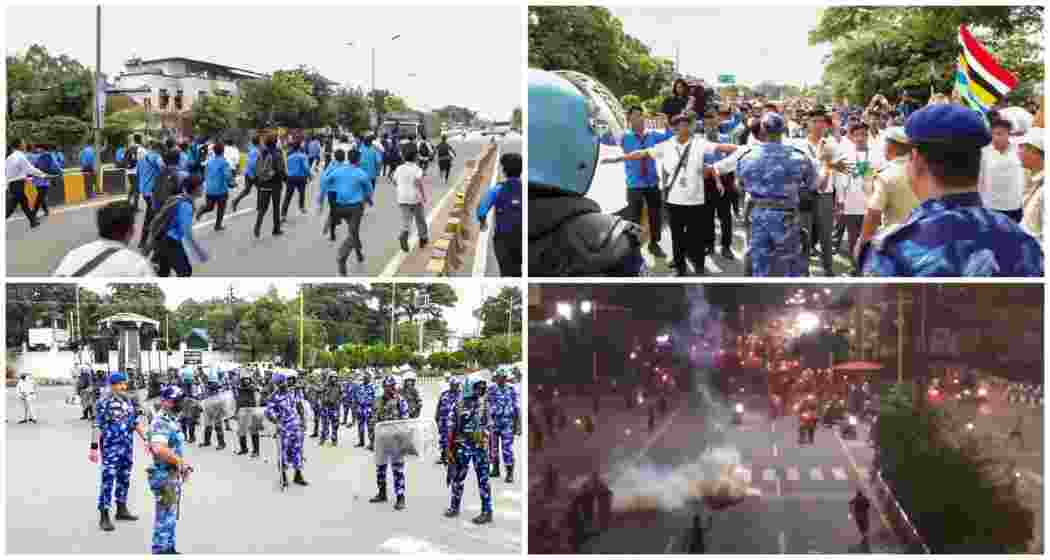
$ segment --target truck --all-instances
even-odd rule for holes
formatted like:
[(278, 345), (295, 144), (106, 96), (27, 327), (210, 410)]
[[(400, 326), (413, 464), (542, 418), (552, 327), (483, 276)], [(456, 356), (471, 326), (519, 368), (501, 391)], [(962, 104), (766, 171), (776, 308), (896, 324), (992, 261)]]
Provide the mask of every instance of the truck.
[(413, 111), (388, 113), (384, 115), (383, 122), (379, 129), (379, 135), (392, 134), (396, 130), (402, 141), (414, 140), (421, 136), (429, 138), (439, 133), (441, 129), (440, 117), (433, 112)]

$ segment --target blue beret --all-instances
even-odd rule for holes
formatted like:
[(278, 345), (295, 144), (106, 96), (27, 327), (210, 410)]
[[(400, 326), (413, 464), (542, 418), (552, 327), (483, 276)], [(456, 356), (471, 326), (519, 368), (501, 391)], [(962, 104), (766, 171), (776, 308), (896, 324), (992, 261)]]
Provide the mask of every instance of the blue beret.
[(128, 379), (127, 375), (122, 372), (114, 372), (110, 374), (109, 381), (110, 384), (126, 383)]
[(773, 112), (767, 112), (762, 118), (762, 126), (768, 134), (775, 134), (782, 133), (785, 129), (785, 120), (780, 114)]
[(912, 114), (906, 121), (905, 131), (912, 144), (938, 144), (953, 145), (962, 148), (980, 148), (989, 144), (992, 138), (989, 128), (980, 114), (973, 110), (956, 104), (937, 104), (928, 106)]

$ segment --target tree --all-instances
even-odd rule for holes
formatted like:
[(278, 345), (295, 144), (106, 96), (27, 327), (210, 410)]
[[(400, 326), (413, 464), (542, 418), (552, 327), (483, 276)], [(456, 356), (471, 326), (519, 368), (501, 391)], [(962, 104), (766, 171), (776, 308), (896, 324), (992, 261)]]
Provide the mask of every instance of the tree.
[(487, 298), (477, 312), (483, 323), (481, 335), (485, 337), (500, 335), (505, 335), (509, 332), (514, 333), (520, 333), (522, 321), (522, 294), (519, 287), (504, 287), (496, 296)]
[(354, 89), (342, 88), (331, 100), (335, 115), (335, 122), (342, 127), (354, 131), (362, 131), (369, 129), (369, 104), (366, 94), (360, 89)]
[(634, 94), (626, 94), (621, 99), (621, 104), (626, 110), (633, 106), (641, 106), (642, 100), (638, 95)]
[(194, 132), (210, 137), (216, 137), (236, 127), (243, 118), (241, 111), (239, 97), (214, 94), (205, 96), (197, 101), (191, 109), (191, 117)]
[(511, 120), (511, 124), (513, 128), (520, 130), (522, 126), (523, 119), (523, 115), (521, 107), (517, 107), (512, 111)]
[(825, 9), (816, 28), (810, 31), (810, 44), (832, 43), (832, 51), (826, 62), (824, 80), (836, 97), (847, 96), (854, 103), (866, 103), (875, 93), (882, 93), (894, 101), (902, 90), (919, 97), (927, 95), (931, 88), (943, 94), (952, 90), (957, 59), (960, 51), (957, 41), (958, 26), (965, 23), (1002, 65), (1017, 75), (1023, 84), (1010, 97), (1024, 96), (1043, 81), (1044, 71), (1041, 46), (1033, 39), (1043, 34), (1043, 6), (955, 6), (948, 7), (835, 7)]
[(399, 112), (407, 112), (412, 110), (403, 99), (394, 95), (389, 95), (384, 98), (384, 114)]
[(316, 109), (318, 105), (317, 101), (313, 96), (313, 85), (299, 70), (280, 70), (275, 72), (269, 78), (242, 82), (241, 87), (241, 103), (244, 113), (245, 123), (252, 127), (261, 128), (272, 126), (284, 126), (302, 129), (307, 122), (307, 113)]
[(20, 119), (35, 120), (58, 115), (67, 116), (87, 121), (92, 120), (94, 92), (94, 73), (78, 61), (65, 55), (52, 56), (44, 46), (35, 43), (20, 55), (6, 57), (8, 86), (9, 118), (13, 120)]

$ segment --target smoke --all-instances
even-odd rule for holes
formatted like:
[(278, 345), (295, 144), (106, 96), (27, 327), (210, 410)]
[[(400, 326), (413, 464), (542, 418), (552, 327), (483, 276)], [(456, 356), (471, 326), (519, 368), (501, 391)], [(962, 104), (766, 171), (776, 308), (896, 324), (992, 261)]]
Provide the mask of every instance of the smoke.
[(697, 506), (702, 502), (709, 504), (730, 504), (738, 502), (749, 496), (757, 496), (761, 493), (747, 484), (738, 470), (741, 456), (738, 450), (727, 447), (708, 448), (693, 461), (672, 467), (655, 465), (650, 462), (622, 463), (613, 468), (610, 487), (614, 495), (613, 510), (621, 512), (674, 511)]

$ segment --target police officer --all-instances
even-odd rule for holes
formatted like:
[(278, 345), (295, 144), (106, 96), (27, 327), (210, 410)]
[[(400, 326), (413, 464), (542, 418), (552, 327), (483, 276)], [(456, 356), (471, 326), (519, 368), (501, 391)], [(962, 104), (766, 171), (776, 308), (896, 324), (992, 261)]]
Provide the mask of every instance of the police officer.
[(205, 403), (204, 407), (205, 423), (204, 441), (200, 447), (211, 447), (212, 432), (215, 432), (218, 444), (215, 449), (219, 451), (226, 449), (223, 420), (226, 413), (219, 395), (224, 390), (220, 382), (218, 371), (213, 368), (208, 374), (205, 395)]
[[(181, 387), (183, 394), (183, 398), (181, 410), (181, 423), (183, 432), (188, 438), (186, 443), (196, 443), (196, 433), (203, 411), (200, 401), (197, 397), (203, 394), (203, 391), (194, 378), (192, 368), (185, 368), (181, 374)], [(154, 377), (156, 381), (156, 395), (153, 394), (154, 383), (151, 383), (151, 399), (160, 397), (161, 389), (158, 372)]]
[[(393, 420), (405, 419), (409, 417), (409, 410), (408, 403), (397, 392), (396, 388), (397, 382), (393, 375), (384, 377), (383, 384), (383, 394), (377, 402), (373, 421), (369, 425), (370, 441), (375, 442), (374, 429), (376, 423)], [(396, 501), (394, 509), (401, 510), (405, 508), (405, 464), (402, 460), (391, 463), (391, 469), (393, 473)], [(378, 491), (377, 495), (371, 499), (369, 503), (380, 503), (388, 501), (386, 482), (387, 462), (377, 465), (376, 476)]]
[(303, 444), (305, 440), (305, 432), (301, 415), (297, 409), (297, 403), (294, 392), (289, 383), (289, 376), (284, 372), (275, 372), (271, 378), (276, 390), (267, 400), (265, 416), (277, 426), (277, 436), (280, 440), (285, 469), (281, 473), (282, 486), (287, 484), (287, 467), (290, 463), (295, 471), (294, 482), (302, 486), (309, 486), (302, 473), (303, 465)]
[[(373, 405), (376, 398), (375, 392), (375, 388), (371, 383), (370, 375), (366, 372), (361, 375), (361, 382), (357, 389), (356, 401), (358, 406), (358, 423), (359, 443), (354, 447), (364, 447), (365, 433), (372, 435), (371, 428), (372, 423)], [(374, 441), (370, 439), (367, 449), (371, 451), (373, 448)]]
[(357, 421), (358, 411), (356, 399), (358, 386), (357, 382), (351, 372), (350, 377), (346, 382), (343, 389), (342, 402), (343, 411), (342, 418), (343, 426), (350, 426)]
[(521, 153), (506, 153), (501, 156), (500, 163), (506, 180), (493, 186), (482, 198), (477, 211), (477, 217), (483, 232), (487, 227), (486, 220), (489, 209), (494, 209), (496, 214), (496, 229), (493, 239), (495, 253), (499, 264), (501, 276), (521, 277), (522, 251), (521, 243), (523, 215), (521, 182), (522, 160)]
[(496, 384), (488, 393), (489, 408), (492, 415), (492, 443), (495, 447), (493, 455), (494, 459), (490, 476), (498, 479), (500, 475), (500, 451), (502, 451), (502, 459), (507, 471), (505, 482), (513, 484), (514, 458), (513, 450), (514, 436), (520, 434), (520, 412), (517, 393), (513, 387), (507, 384), (507, 371), (499, 368), (492, 377)]
[(905, 130), (912, 147), (907, 169), (912, 187), (921, 203), (905, 222), (876, 236), (861, 249), (861, 271), (864, 276), (1043, 276), (1043, 252), (1038, 242), (1006, 215), (983, 207), (977, 185), (980, 172), (981, 149), (991, 142), (991, 133), (981, 116), (973, 110), (953, 104), (929, 105), (913, 114), (906, 121)]
[(338, 443), (339, 417), (339, 412), (343, 389), (339, 386), (337, 374), (333, 371), (328, 374), (326, 383), (319, 398), (319, 410), (321, 418), (321, 435), (320, 445), (323, 446), (330, 436), (332, 447), (336, 447)]
[(154, 523), (151, 549), (153, 554), (177, 554), (175, 543), (178, 498), (182, 486), (193, 469), (183, 458), (185, 443), (184, 435), (180, 431), (178, 416), (182, 411), (185, 395), (179, 387), (168, 386), (161, 391), (158, 414), (151, 423), (149, 441), (154, 463), (147, 471), (150, 488), (154, 494), (156, 511)]
[(98, 401), (95, 408), (95, 422), (92, 434), (89, 458), (92, 463), (97, 463), (101, 453), (102, 459), (101, 486), (98, 504), (100, 515), (99, 527), (106, 532), (116, 530), (108, 515), (115, 484), (115, 498), (117, 506), (116, 520), (136, 521), (138, 517), (131, 514), (127, 508), (127, 499), (134, 454), (133, 431), (145, 440), (144, 431), (139, 421), (140, 411), (127, 393), (127, 375), (121, 371), (110, 374), (111, 393)]
[(422, 400), (416, 384), (417, 380), (417, 376), (414, 371), (408, 370), (403, 377), (403, 388), (401, 392), (409, 407), (409, 418), (419, 418), (422, 408)]
[(753, 276), (804, 276), (808, 270), (808, 265), (802, 251), (799, 209), (799, 193), (813, 191), (816, 175), (811, 160), (801, 149), (781, 143), (785, 128), (784, 118), (776, 112), (768, 112), (760, 119), (762, 130), (766, 137), (765, 142), (743, 150), (736, 164), (736, 175), (753, 200), (749, 251)]
[(250, 435), (252, 446), (251, 457), (256, 459), (259, 455), (260, 441), (263, 424), (262, 419), (264, 415), (258, 390), (253, 379), (248, 376), (242, 376), (240, 380), (240, 387), (236, 399), (236, 410), (238, 422), (238, 433), (240, 448), (236, 455), (244, 455), (248, 453), (248, 436)]
[(325, 383), (320, 378), (317, 373), (311, 373), (306, 380), (305, 394), (307, 401), (310, 405), (311, 411), (313, 415), (313, 431), (310, 437), (315, 438), (319, 436), (319, 430), (321, 419), (321, 397), (325, 387)]
[[(448, 440), (450, 421), (450, 415), (455, 404), (460, 398), (460, 387), (461, 383), (459, 377), (445, 375), (448, 383), (448, 389), (442, 392), (439, 398), (435, 411), (435, 421), (438, 427), (440, 444), (443, 450), (448, 448)], [(436, 463), (439, 464), (446, 464), (446, 458), (444, 452)]]
[(492, 523), (493, 514), (489, 476), (489, 440), (488, 435), (491, 423), (488, 401), (485, 395), (485, 380), (468, 377), (463, 389), (463, 397), (454, 404), (450, 419), (447, 459), (453, 467), (453, 478), (451, 486), (451, 503), (444, 515), (449, 518), (459, 516), (464, 484), (470, 464), (473, 463), (478, 481), (481, 504), (481, 513), (472, 520), (476, 524)]
[(599, 148), (599, 134), (592, 126), (593, 114), (588, 101), (578, 88), (560, 75), (530, 68), (528, 76), (529, 122), (529, 192), (530, 222), (529, 226), (530, 276), (637, 276), (644, 271), (639, 225), (615, 216), (602, 214), (598, 204), (585, 197), (595, 173)]
[(84, 365), (79, 367), (79, 373), (77, 385), (77, 390), (81, 399), (82, 413), (81, 420), (88, 420), (93, 418), (93, 413), (95, 401), (92, 383), (92, 373), (90, 367)]

